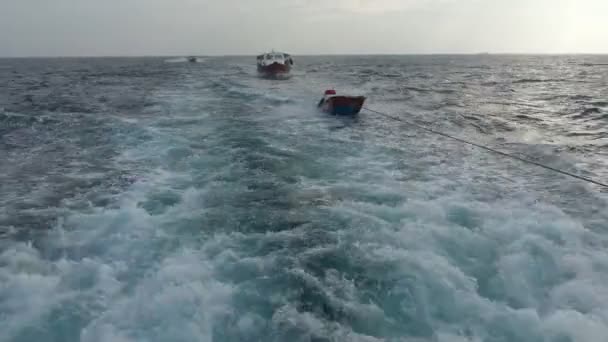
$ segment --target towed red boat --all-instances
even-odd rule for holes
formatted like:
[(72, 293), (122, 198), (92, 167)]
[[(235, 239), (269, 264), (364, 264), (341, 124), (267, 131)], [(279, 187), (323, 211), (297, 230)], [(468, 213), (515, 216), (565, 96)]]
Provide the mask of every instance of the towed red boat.
[(366, 98), (363, 96), (357, 96), (337, 95), (336, 90), (326, 90), (324, 96), (317, 105), (323, 111), (335, 115), (354, 115), (358, 114), (361, 110), (363, 106), (364, 102)]

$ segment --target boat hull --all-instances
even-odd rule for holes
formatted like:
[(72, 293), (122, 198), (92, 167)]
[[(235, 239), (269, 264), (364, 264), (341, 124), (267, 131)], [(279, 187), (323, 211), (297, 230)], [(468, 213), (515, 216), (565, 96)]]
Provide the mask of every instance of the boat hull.
[(262, 76), (267, 77), (275, 78), (288, 76), (291, 68), (289, 64), (284, 64), (276, 62), (268, 65), (258, 65), (258, 71)]
[(361, 110), (365, 101), (365, 97), (361, 96), (332, 96), (324, 101), (321, 108), (324, 112), (335, 115), (354, 115), (358, 114)]

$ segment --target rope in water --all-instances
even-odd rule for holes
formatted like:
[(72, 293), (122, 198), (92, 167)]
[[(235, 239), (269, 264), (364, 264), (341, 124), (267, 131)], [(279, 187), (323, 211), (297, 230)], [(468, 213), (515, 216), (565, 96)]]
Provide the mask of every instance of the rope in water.
[(603, 183), (586, 177), (581, 176), (565, 171), (556, 168), (514, 155), (504, 152), (473, 142), (469, 141), (447, 134), (401, 118), (365, 107), (362, 108), (368, 111), (378, 114), (392, 120), (404, 123), (433, 134), (457, 141), (458, 142), (476, 147), (493, 153), (505, 157), (520, 161), (524, 163), (534, 165), (554, 172), (603, 187), (608, 189), (608, 184)]

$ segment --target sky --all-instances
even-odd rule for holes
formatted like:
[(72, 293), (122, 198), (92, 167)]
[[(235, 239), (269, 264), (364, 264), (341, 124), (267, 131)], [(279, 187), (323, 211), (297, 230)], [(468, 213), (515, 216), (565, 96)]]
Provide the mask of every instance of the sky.
[(184, 55), (251, 55), (274, 49), (295, 54), (416, 54), (439, 53), (608, 53), (608, 0), (15, 0), (0, 0), (0, 56), (129, 56)]

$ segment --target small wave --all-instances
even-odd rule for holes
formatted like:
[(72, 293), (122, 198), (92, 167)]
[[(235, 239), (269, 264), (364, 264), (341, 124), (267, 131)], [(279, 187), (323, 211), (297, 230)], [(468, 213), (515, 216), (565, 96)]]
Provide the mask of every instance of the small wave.
[(373, 69), (363, 69), (359, 71), (359, 74), (368, 75), (378, 75), (377, 70)]
[(468, 69), (484, 70), (488, 70), (492, 68), (491, 66), (487, 65), (472, 65), (464, 67)]
[(462, 117), (469, 120), (480, 121), (481, 121), (481, 119), (477, 117), (470, 115), (462, 115)]
[(536, 108), (541, 108), (541, 106), (539, 105), (522, 102), (512, 101), (503, 101), (505, 102), (497, 101), (489, 101), (482, 103), (485, 104), (490, 105), (511, 106), (521, 107)]
[(591, 107), (593, 108), (588, 108), (583, 111), (582, 113), (572, 116), (573, 119), (582, 119), (587, 117), (591, 115), (600, 113), (601, 111), (600, 109), (596, 107)]
[(587, 95), (571, 95), (573, 96), (569, 96), (569, 99), (576, 101), (587, 101), (592, 99), (592, 97)]
[(380, 76), (390, 78), (397, 78), (402, 77), (402, 75), (397, 73), (384, 73), (380, 74)]
[(423, 73), (419, 72), (419, 73), (414, 74), (410, 77), (414, 78), (427, 79), (431, 79), (433, 76), (431, 74)]
[(541, 119), (537, 118), (522, 114), (520, 114), (515, 116), (516, 118), (526, 120), (539, 122), (537, 121), (544, 121)]
[(607, 136), (607, 133), (603, 132), (572, 132), (565, 135), (572, 137), (592, 137), (603, 138)]
[(608, 114), (603, 114), (605, 115), (598, 116), (594, 118), (590, 119), (593, 120), (601, 120), (608, 119)]
[(262, 94), (257, 93), (251, 89), (245, 87), (241, 85), (234, 85), (236, 86), (232, 86), (228, 87), (224, 93), (228, 96), (244, 99), (250, 100), (255, 98), (261, 95)]
[(44, 81), (37, 83), (29, 86), (29, 87), (26, 88), (27, 91), (35, 91), (47, 88), (49, 88), (49, 83), (45, 81)]
[(401, 89), (408, 91), (420, 92), (427, 93), (425, 92), (429, 92), (432, 90), (420, 88), (417, 87), (407, 86), (405, 87), (404, 87)]
[(433, 92), (443, 94), (450, 94), (455, 93), (455, 91), (450, 89), (432, 89), (420, 88), (411, 86), (401, 87), (402, 90), (409, 91), (424, 93), (428, 93)]
[(268, 93), (263, 95), (263, 98), (267, 101), (273, 104), (278, 105), (284, 104), (295, 103), (294, 102), (291, 98), (277, 95), (275, 94)]
[(540, 83), (559, 82), (564, 82), (567, 80), (561, 79), (520, 79), (512, 82), (512, 83), (517, 84), (536, 83)]
[(590, 101), (594, 98), (588, 95), (579, 94), (575, 95), (558, 94), (556, 95), (544, 96), (540, 98), (541, 100), (546, 101), (551, 101), (566, 100), (573, 101), (581, 103), (582, 102), (586, 102)]

